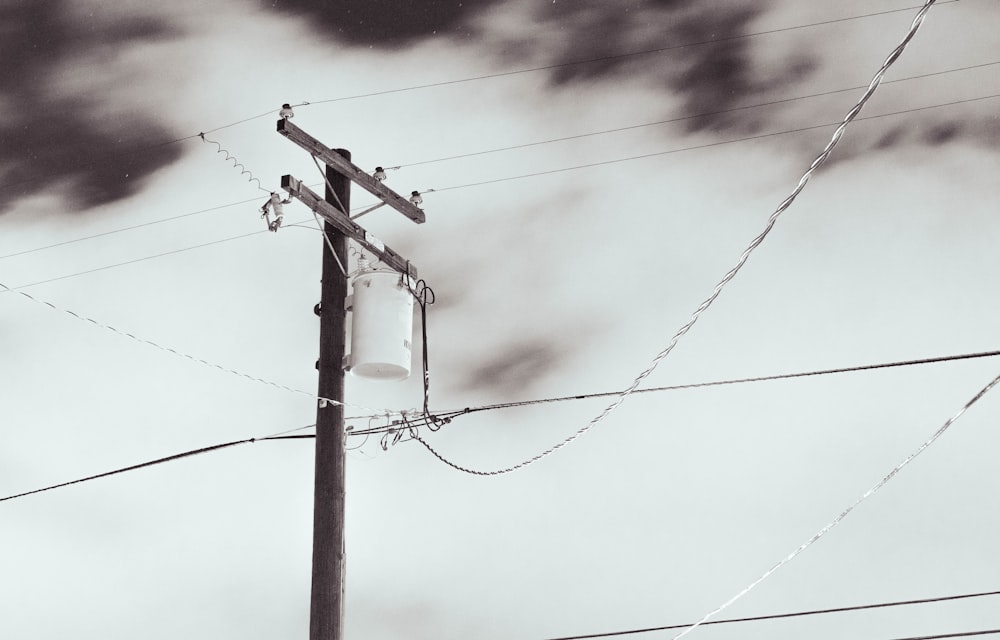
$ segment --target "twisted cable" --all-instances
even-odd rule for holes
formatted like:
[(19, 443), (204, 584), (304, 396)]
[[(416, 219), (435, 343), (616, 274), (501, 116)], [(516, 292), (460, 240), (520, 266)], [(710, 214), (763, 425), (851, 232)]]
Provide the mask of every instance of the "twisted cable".
[(515, 465), (493, 471), (479, 471), (459, 466), (447, 460), (420, 437), (415, 438), (433, 454), (448, 465), (458, 470), (476, 475), (489, 476), (504, 474), (523, 468), (548, 456), (582, 436), (602, 421), (622, 404), (673, 350), (680, 340), (694, 325), (705, 311), (713, 304), (727, 284), (733, 279), (746, 263), (752, 253), (770, 233), (781, 214), (788, 209), (820, 166), (825, 162), (841, 139), (847, 127), (857, 116), (878, 88), (886, 72), (898, 58), (919, 29), (927, 12), (936, 0), (927, 0), (914, 19), (906, 35), (887, 57), (872, 79), (863, 95), (847, 113), (827, 144), (810, 165), (791, 192), (770, 215), (762, 232), (750, 242), (735, 264), (716, 285), (710, 296), (701, 303), (687, 322), (675, 333), (666, 347), (655, 356), (648, 367), (638, 375), (624, 391), (596, 417), (565, 439), (540, 453)]

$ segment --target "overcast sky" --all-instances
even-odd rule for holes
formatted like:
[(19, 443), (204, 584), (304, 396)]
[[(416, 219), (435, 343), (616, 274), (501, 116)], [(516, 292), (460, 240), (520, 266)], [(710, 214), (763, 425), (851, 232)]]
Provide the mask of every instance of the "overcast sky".
[[(309, 155), (274, 131), (281, 103), (295, 104), (295, 124), (365, 168), (392, 167), (386, 184), (400, 193), (425, 191), (423, 226), (383, 208), (358, 221), (414, 264), (437, 296), (427, 315), (432, 411), (621, 390), (648, 367), (760, 232), (909, 27), (920, 1), (670, 0), (242, 0), (0, 0), (0, 283), (16, 291), (0, 291), (0, 498), (211, 445), (298, 429), (314, 423), (321, 237), (304, 205), (286, 205), (286, 228), (268, 234), (257, 209), (285, 173), (322, 186)], [(346, 631), (348, 638), (533, 640), (694, 622), (734, 596), (829, 523), (889, 473), (1000, 373), (1000, 359), (982, 357), (916, 366), (633, 395), (585, 435), (523, 469), (489, 478), (457, 471), (411, 440), (382, 449), (379, 436), (349, 438)], [(653, 387), (995, 351), (998, 321), (1000, 22), (996, 0), (939, 1), (841, 143), (738, 274), (642, 385)], [(0, 503), (0, 637), (33, 639), (307, 638), (312, 519), (313, 440), (255, 442)], [(1000, 590), (996, 549), (1000, 399), (996, 389), (839, 525), (717, 617), (739, 617)], [(478, 471), (504, 470), (548, 450), (586, 426), (613, 397), (473, 413), (422, 437), (452, 464)], [(853, 613), (698, 628), (691, 638), (874, 639), (1000, 629), (995, 597)], [(385, 425), (376, 415), (422, 405), (418, 358), (406, 383), (378, 383), (347, 377), (348, 425), (354, 430)], [(673, 638), (677, 629), (628, 637)], [(355, 188), (357, 208), (372, 199)]]

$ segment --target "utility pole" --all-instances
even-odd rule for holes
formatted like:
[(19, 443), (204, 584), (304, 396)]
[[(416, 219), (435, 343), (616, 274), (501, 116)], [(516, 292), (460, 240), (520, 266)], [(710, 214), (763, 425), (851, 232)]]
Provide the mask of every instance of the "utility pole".
[[(343, 364), (345, 354), (347, 278), (340, 265), (347, 265), (348, 238), (324, 220), (325, 239), (323, 248), (320, 314), (320, 348), (318, 364), (318, 396), (339, 402), (318, 402), (316, 423), (314, 502), (314, 526), (310, 620), (310, 640), (340, 640), (343, 636), (345, 550), (344, 535), (345, 491), (345, 428), (343, 403), (345, 376)], [(325, 201), (338, 208), (348, 217), (350, 212), (350, 181), (327, 165)], [(335, 152), (350, 160), (350, 152), (338, 148)]]
[(387, 204), (418, 224), (426, 220), (422, 210), (352, 163), (349, 150), (329, 148), (283, 118), (277, 122), (277, 131), (309, 152), (315, 160), (325, 162), (326, 193), (323, 199), (291, 175), (281, 176), (281, 187), (324, 219), (321, 301), (317, 309), (320, 316), (320, 351), (317, 366), (319, 373), (315, 448), (314, 525), (309, 640), (343, 640), (345, 565), (344, 523), (345, 519), (345, 488), (344, 357), (346, 349), (346, 320), (348, 240), (354, 240), (386, 265), (407, 277), (416, 279), (416, 268), (350, 218), (350, 185), (354, 182), (382, 201), (368, 211)]

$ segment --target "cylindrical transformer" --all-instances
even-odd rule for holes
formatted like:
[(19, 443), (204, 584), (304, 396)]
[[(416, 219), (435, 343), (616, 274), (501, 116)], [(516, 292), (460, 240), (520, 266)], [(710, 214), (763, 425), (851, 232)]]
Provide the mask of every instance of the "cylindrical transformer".
[(351, 320), (351, 337), (350, 372), (356, 376), (376, 380), (402, 380), (410, 376), (412, 353), (413, 296), (403, 282), (401, 274), (395, 272), (369, 271), (357, 274), (353, 280), (353, 316)]

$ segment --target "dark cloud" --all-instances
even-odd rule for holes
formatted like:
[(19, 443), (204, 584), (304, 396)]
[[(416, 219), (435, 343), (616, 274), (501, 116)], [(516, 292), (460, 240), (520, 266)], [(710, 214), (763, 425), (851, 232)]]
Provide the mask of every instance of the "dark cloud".
[(928, 129), (923, 136), (925, 141), (930, 144), (936, 146), (948, 143), (953, 140), (961, 134), (963, 128), (961, 124), (954, 122), (945, 122), (935, 124)]
[(468, 36), (472, 33), (469, 27), (469, 19), (492, 5), (500, 4), (503, 0), (261, 0), (264, 7), (286, 14), (303, 16), (310, 20), (316, 28), (332, 35), (339, 40), (355, 46), (369, 46), (386, 49), (394, 49), (404, 47), (422, 39), (439, 36)]
[(559, 36), (555, 41), (519, 42), (516, 48), (526, 53), (543, 53), (552, 66), (551, 82), (559, 88), (577, 83), (632, 77), (645, 79), (682, 100), (682, 115), (699, 117), (684, 121), (687, 132), (716, 131), (759, 132), (768, 122), (757, 112), (731, 110), (770, 95), (776, 90), (800, 81), (815, 69), (816, 61), (803, 54), (789, 57), (774, 68), (759, 70), (752, 57), (751, 24), (762, 12), (762, 4), (741, 0), (719, 3), (696, 2), (692, 0), (635, 0), (611, 3), (600, 0), (576, 0), (544, 5), (537, 18)]
[[(506, 4), (518, 12), (528, 6), (533, 13), (522, 17), (536, 25), (525, 33), (545, 36), (510, 37), (496, 44), (492, 53), (510, 63), (545, 60), (553, 87), (617, 78), (624, 74), (639, 74), (683, 97), (687, 114), (718, 113), (774, 88), (776, 78), (787, 84), (810, 72), (814, 63), (806, 57), (788, 61), (787, 68), (770, 70), (768, 79), (755, 76), (746, 37), (750, 23), (761, 11), (760, 4), (744, 0), (716, 3), (685, 0), (577, 0), (525, 4), (500, 0), (424, 0), (417, 2), (398, 0), (261, 0), (265, 7), (290, 15), (306, 16), (320, 30), (350, 45), (397, 49), (433, 37), (469, 37), (478, 35), (475, 19), (486, 9)], [(744, 113), (716, 114), (687, 121), (688, 131), (736, 128), (755, 132), (762, 126)], [(633, 52), (690, 44), (664, 53), (635, 56)]]
[(485, 361), (475, 365), (471, 373), (466, 377), (462, 386), (464, 391), (486, 390), (503, 395), (509, 395), (523, 392), (531, 387), (548, 373), (556, 370), (565, 352), (562, 348), (548, 341), (537, 339), (535, 340), (524, 340), (499, 346)]
[(0, 78), (0, 97), (9, 105), (0, 124), (0, 177), (7, 195), (0, 207), (0, 214), (15, 199), (44, 193), (58, 185), (68, 185), (67, 203), (70, 208), (80, 210), (112, 202), (133, 194), (141, 185), (142, 179), (181, 156), (177, 146), (153, 146), (175, 136), (147, 113), (116, 109), (113, 115), (106, 113), (103, 93), (96, 87), (92, 93), (77, 90), (72, 98), (61, 93), (54, 78), (58, 73), (76, 80), (92, 77), (101, 80), (102, 69), (74, 67), (78, 60), (98, 54), (107, 60), (112, 60), (117, 49), (130, 43), (172, 36), (174, 31), (164, 23), (144, 17), (111, 22), (102, 16), (83, 19), (70, 13), (71, 5), (65, 0), (6, 0), (0, 8), (0, 58), (5, 66)]

